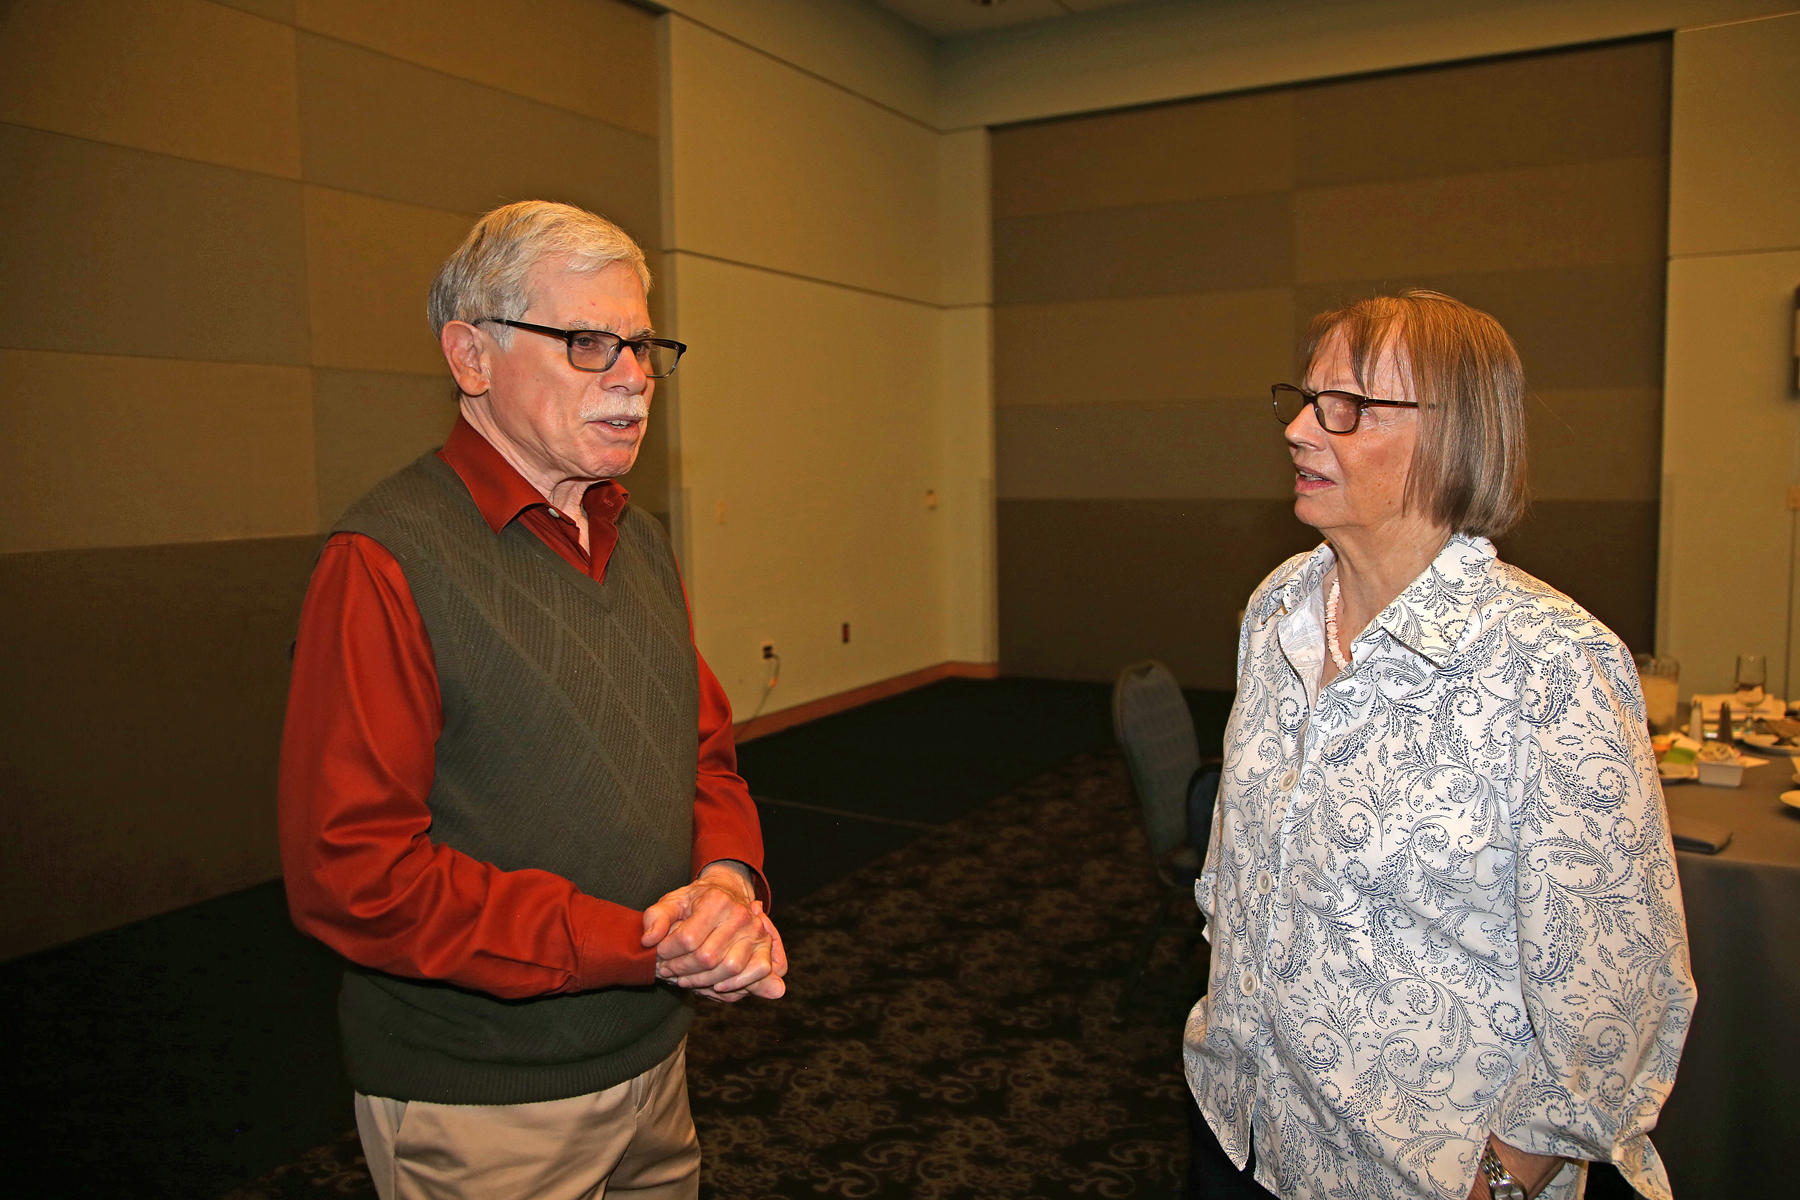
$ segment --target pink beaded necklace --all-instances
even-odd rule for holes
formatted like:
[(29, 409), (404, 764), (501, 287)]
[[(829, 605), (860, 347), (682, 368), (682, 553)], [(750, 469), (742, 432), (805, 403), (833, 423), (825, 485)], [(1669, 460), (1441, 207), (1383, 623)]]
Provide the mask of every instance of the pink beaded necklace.
[(1334, 663), (1341, 671), (1349, 666), (1349, 659), (1340, 651), (1339, 644), (1338, 613), (1340, 594), (1339, 582), (1335, 578), (1326, 601), (1325, 620), (1328, 648)]

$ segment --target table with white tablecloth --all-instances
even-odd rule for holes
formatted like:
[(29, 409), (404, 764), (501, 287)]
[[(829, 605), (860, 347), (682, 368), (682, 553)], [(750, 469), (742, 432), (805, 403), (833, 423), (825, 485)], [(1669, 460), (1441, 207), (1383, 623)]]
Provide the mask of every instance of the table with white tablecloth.
[(1669, 815), (1722, 825), (1733, 832), (1729, 845), (1716, 856), (1678, 851), (1677, 858), (1699, 999), (1674, 1089), (1652, 1138), (1666, 1161), (1676, 1199), (1800, 1195), (1800, 941), (1800, 812), (1781, 803), (1780, 793), (1795, 786), (1790, 759), (1780, 758), (1747, 770), (1739, 789), (1680, 784), (1664, 788)]

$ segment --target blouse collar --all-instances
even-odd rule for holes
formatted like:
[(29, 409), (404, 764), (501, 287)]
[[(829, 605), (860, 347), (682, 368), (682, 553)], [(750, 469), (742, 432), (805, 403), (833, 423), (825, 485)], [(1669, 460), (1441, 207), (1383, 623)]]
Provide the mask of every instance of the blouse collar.
[[(1484, 537), (1453, 534), (1430, 564), (1371, 623), (1370, 630), (1379, 629), (1438, 668), (1445, 667), (1473, 641), (1478, 629), (1478, 609), (1483, 598), (1494, 590), (1489, 571), (1498, 558), (1491, 542)], [(1250, 618), (1255, 627), (1299, 609), (1322, 588), (1323, 580), (1336, 562), (1330, 543), (1323, 543), (1299, 561), (1288, 578), (1271, 588)]]

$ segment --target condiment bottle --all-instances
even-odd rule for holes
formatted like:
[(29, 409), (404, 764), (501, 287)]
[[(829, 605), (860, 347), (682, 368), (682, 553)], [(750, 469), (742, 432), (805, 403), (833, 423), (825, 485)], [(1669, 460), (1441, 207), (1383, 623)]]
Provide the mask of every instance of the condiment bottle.
[(1691, 701), (1690, 719), (1688, 734), (1693, 741), (1704, 744), (1704, 728), (1703, 703), (1697, 698)]
[(1728, 745), (1732, 740), (1732, 711), (1730, 703), (1726, 701), (1721, 701), (1718, 728), (1718, 737), (1721, 742)]

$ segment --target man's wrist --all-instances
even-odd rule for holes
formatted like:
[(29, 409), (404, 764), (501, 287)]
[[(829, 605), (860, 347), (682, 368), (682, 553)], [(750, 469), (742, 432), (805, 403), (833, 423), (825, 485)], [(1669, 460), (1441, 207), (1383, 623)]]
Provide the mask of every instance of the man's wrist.
[(720, 859), (707, 863), (699, 872), (696, 879), (730, 890), (746, 907), (756, 899), (755, 877), (748, 865), (737, 860)]

